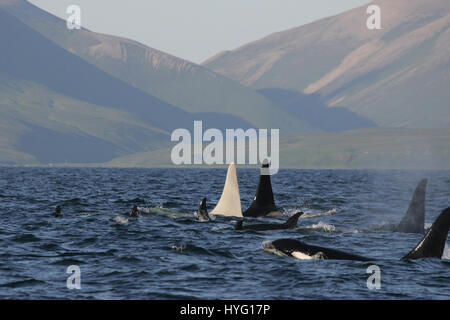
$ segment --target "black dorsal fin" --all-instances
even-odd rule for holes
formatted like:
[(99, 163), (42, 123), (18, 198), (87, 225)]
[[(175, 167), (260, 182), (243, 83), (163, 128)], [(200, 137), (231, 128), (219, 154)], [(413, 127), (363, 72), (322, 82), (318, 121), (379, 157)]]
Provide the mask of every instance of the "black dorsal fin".
[(199, 209), (199, 210), (203, 210), (207, 211), (206, 203), (207, 199), (207, 198), (203, 198), (200, 204)]
[(242, 230), (243, 228), (243, 222), (242, 220), (238, 220), (235, 225), (235, 230)]
[(299, 217), (304, 213), (302, 212), (297, 212), (286, 221), (285, 225), (289, 228), (295, 228), (297, 225)]
[(409, 253), (402, 259), (411, 259), (428, 258), (432, 257), (441, 258), (444, 250), (450, 225), (450, 207), (442, 212), (435, 221), (430, 229), (424, 237), (414, 249)]
[(250, 207), (244, 212), (243, 216), (249, 216), (253, 217), (266, 215), (269, 213), (277, 210), (274, 199), (271, 183), (271, 180), (268, 168), (269, 168), (270, 164), (265, 160), (262, 165), (261, 172), (257, 189), (256, 194), (252, 203)]
[(425, 201), (426, 195), (427, 179), (422, 179), (418, 184), (416, 188), (412, 198), (408, 209), (405, 215), (400, 223), (394, 231), (396, 232), (417, 233), (424, 233), (425, 213)]

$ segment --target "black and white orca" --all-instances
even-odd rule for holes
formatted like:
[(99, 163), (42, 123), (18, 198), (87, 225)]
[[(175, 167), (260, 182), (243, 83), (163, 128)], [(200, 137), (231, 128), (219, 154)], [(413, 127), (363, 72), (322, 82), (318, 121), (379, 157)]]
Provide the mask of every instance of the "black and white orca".
[(207, 210), (206, 203), (207, 199), (205, 198), (203, 198), (201, 202), (197, 211), (196, 216), (197, 220), (201, 222), (206, 222), (211, 221), (211, 219), (209, 215)]
[(302, 260), (320, 260), (324, 259), (343, 260), (371, 261), (372, 259), (334, 249), (317, 246), (309, 245), (303, 242), (293, 239), (280, 239), (273, 241), (269, 241), (263, 242), (263, 250), (283, 256), (290, 256)]
[(273, 217), (283, 215), (278, 210), (275, 204), (271, 183), (270, 173), (269, 169), (270, 165), (267, 160), (264, 160), (261, 168), (261, 172), (256, 194), (250, 207), (243, 213), (244, 217), (262, 217), (266, 216)]
[(418, 184), (409, 205), (409, 207), (405, 215), (398, 226), (394, 230), (394, 232), (415, 233), (419, 233), (424, 234), (425, 232), (424, 226), (425, 222), (425, 199), (426, 195), (427, 179), (422, 179)]
[[(333, 249), (309, 245), (303, 242), (293, 239), (280, 239), (273, 241), (269, 241), (263, 242), (263, 250), (280, 255), (289, 256), (302, 260), (324, 259), (343, 260), (374, 261), (373, 259), (356, 255)], [(439, 258), (442, 257), (445, 246), (450, 225), (450, 207), (443, 211), (435, 221), (430, 229), (416, 247), (409, 253), (401, 259)]]
[(235, 226), (235, 230), (251, 230), (260, 231), (275, 230), (292, 229), (296, 227), (298, 222), (299, 217), (304, 213), (302, 212), (297, 212), (286, 221), (285, 223), (281, 224), (259, 224), (243, 225), (243, 221), (241, 220), (237, 222)]

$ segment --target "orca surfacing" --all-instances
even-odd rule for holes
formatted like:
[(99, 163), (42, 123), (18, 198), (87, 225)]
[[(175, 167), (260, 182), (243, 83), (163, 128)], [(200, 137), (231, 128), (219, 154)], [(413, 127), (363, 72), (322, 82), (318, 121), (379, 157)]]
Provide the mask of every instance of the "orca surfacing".
[(282, 214), (277, 210), (275, 203), (271, 183), (270, 174), (269, 169), (270, 165), (267, 160), (264, 160), (261, 168), (261, 172), (256, 194), (251, 205), (243, 214), (246, 217), (278, 216)]
[(290, 217), (285, 223), (281, 224), (259, 224), (243, 225), (243, 221), (242, 220), (237, 222), (235, 226), (235, 230), (251, 230), (260, 231), (275, 230), (292, 229), (296, 227), (298, 222), (299, 217), (304, 213), (302, 212), (297, 212), (297, 213)]
[(207, 210), (206, 203), (207, 199), (205, 198), (203, 198), (201, 202), (197, 211), (196, 216), (197, 220), (201, 222), (206, 222), (211, 221), (211, 219), (209, 215)]
[[(269, 241), (263, 242), (263, 249), (268, 252), (274, 253), (280, 255), (290, 256), (302, 260), (324, 259), (341, 260), (371, 261), (376, 259), (360, 256), (329, 248), (310, 245), (295, 239), (279, 239), (274, 241)], [(414, 249), (401, 259), (439, 258), (442, 257), (450, 225), (450, 207), (441, 212), (427, 233)]]

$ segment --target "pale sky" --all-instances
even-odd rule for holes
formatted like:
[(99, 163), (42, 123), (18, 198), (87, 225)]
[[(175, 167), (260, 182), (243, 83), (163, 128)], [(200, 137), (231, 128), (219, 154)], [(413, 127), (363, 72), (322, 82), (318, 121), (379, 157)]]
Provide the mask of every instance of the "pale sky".
[(200, 63), (223, 50), (230, 50), (275, 32), (295, 27), (369, 3), (369, 0), (125, 0), (29, 0), (33, 4), (62, 18), (67, 19), (66, 9), (70, 5), (78, 5), (81, 9), (81, 23), (83, 27), (94, 31), (123, 37), (138, 41), (148, 46), (196, 63)]

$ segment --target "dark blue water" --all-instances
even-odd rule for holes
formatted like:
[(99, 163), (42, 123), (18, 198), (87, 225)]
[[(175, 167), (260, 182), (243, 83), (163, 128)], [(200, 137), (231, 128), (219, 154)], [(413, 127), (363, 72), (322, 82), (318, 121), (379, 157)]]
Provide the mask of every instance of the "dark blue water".
[[(208, 197), (210, 211), (220, 197), (226, 173), (226, 169), (102, 169), (0, 168), (0, 298), (41, 299), (353, 299), (450, 299), (450, 253), (448, 247), (442, 259), (426, 259), (411, 261), (399, 260), (421, 240), (421, 235), (396, 233), (391, 231), (404, 215), (416, 184), (424, 177), (429, 178), (426, 207), (426, 223), (431, 224), (443, 208), (450, 206), (450, 171), (344, 171), (322, 170), (282, 170), (271, 179), (278, 206), (290, 214), (300, 209), (306, 212), (297, 229), (271, 232), (233, 231), (234, 220), (219, 216), (214, 223), (198, 223), (192, 217), (202, 197)], [(311, 244), (331, 247), (374, 258), (373, 262), (336, 261), (326, 260), (302, 261), (263, 252), (261, 245), (263, 241), (282, 237), (297, 238)], [(249, 205), (255, 192), (260, 170), (255, 169), (237, 169), (243, 208)], [(381, 290), (369, 290), (366, 285), (367, 277), (366, 268), (374, 263), (381, 268)], [(66, 287), (67, 269), (72, 264), (81, 268), (81, 290), (70, 290)], [(145, 212), (138, 220), (125, 215), (135, 203)], [(56, 205), (61, 205), (65, 217), (55, 219), (51, 214)]]

